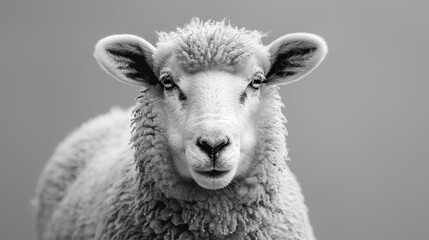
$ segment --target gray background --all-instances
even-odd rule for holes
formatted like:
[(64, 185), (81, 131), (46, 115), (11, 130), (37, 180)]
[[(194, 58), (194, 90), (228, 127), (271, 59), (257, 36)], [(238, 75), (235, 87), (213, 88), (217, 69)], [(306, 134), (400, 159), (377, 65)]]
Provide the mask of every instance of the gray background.
[(1, 0), (0, 6), (0, 239), (34, 239), (32, 213), (29, 203), (33, 195), (37, 178), (56, 145), (72, 130), (91, 117), (107, 111), (112, 105), (127, 106), (132, 105), (139, 89), (118, 83), (100, 69), (92, 56), (93, 47), (97, 40), (110, 34), (125, 33), (138, 34), (154, 44), (157, 30), (172, 30), (185, 23), (193, 16), (218, 20), (227, 17), (236, 25), (268, 32), (269, 36), (263, 40), (266, 45), (287, 32), (311, 32), (319, 34), (327, 40), (330, 50), (324, 63), (304, 81), (280, 89), (286, 107), (284, 111), (288, 118), (289, 142), (292, 169), (302, 184), (310, 210), (310, 217), (318, 239), (428, 239), (429, 220), (428, 137), (428, 55), (428, 5), (421, 1), (315, 1), (311, 3), (304, 1), (197, 1), (160, 1), (156, 2), (130, 1), (24, 1)]

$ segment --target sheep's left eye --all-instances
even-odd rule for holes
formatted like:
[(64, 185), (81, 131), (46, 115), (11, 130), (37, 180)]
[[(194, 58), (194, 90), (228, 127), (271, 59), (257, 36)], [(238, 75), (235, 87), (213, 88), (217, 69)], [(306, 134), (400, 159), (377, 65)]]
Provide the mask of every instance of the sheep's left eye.
[(161, 82), (166, 89), (168, 89), (172, 88), (175, 84), (173, 80), (173, 79), (170, 74), (166, 73), (162, 74), (160, 78)]
[(264, 77), (263, 73), (259, 72), (252, 76), (252, 77), (251, 81), (250, 86), (255, 89), (259, 89), (263, 82), (265, 82), (265, 75)]

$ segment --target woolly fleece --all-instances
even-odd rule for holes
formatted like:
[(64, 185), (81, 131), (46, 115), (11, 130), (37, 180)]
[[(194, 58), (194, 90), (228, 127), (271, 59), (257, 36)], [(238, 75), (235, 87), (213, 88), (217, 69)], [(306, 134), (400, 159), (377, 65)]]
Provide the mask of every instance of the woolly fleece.
[(158, 33), (159, 40), (156, 44), (158, 51), (154, 56), (155, 64), (159, 66), (159, 60), (163, 59), (163, 54), (174, 52), (177, 58), (178, 63), (189, 72), (194, 72), (214, 66), (222, 66), (228, 68), (240, 67), (245, 64), (249, 56), (253, 55), (261, 45), (261, 39), (264, 35), (258, 31), (251, 31), (244, 28), (239, 28), (228, 23), (225, 20), (220, 22), (212, 21), (208, 21), (204, 22), (197, 18), (193, 18), (190, 23), (181, 28), (179, 28), (174, 32), (167, 33), (163, 32)]
[[(161, 88), (158, 84), (147, 88), (141, 92), (133, 111), (116, 109), (85, 124), (60, 144), (41, 176), (38, 185), (36, 201), (37, 209), (37, 226), (40, 239), (258, 239), (293, 239), (297, 240), (314, 239), (299, 185), (287, 165), (286, 130), (284, 126), (286, 120), (281, 111), (282, 105), (277, 87), (266, 85), (261, 86), (261, 105), (258, 126), (258, 139), (252, 167), (245, 177), (237, 179), (226, 188), (218, 190), (205, 190), (189, 179), (183, 179), (175, 171), (164, 131), (163, 113), (160, 109)], [(220, 60), (207, 50), (202, 58), (197, 56), (200, 50), (188, 49), (184, 45), (181, 52), (192, 70), (200, 64), (212, 64), (212, 59)], [(251, 54), (252, 44), (247, 45), (254, 33), (243, 30), (236, 30), (241, 34), (246, 52), (240, 55)], [(160, 35), (160, 45), (171, 43), (172, 39), (179, 41), (175, 33)], [(220, 62), (227, 64), (234, 58), (226, 57)], [(197, 22), (187, 26), (191, 29), (193, 24), (206, 26)], [(130, 135), (130, 122), (133, 131)], [(201, 50), (207, 45), (202, 44)]]

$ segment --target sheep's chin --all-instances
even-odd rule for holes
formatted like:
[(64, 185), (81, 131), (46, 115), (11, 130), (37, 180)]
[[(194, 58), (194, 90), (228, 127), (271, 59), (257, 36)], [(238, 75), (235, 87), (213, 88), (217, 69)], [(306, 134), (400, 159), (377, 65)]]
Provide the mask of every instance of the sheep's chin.
[(223, 188), (229, 185), (233, 179), (235, 175), (236, 170), (234, 169), (226, 173), (220, 177), (209, 177), (199, 173), (196, 171), (191, 171), (191, 175), (194, 180), (197, 184), (203, 188), (211, 190), (214, 190)]

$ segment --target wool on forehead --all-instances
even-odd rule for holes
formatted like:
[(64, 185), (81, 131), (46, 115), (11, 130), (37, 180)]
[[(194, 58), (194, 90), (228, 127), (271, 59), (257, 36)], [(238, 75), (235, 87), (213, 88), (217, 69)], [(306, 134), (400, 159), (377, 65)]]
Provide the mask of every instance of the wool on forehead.
[(229, 21), (224, 20), (219, 22), (209, 20), (205, 22), (197, 18), (193, 18), (189, 23), (182, 27), (177, 28), (176, 31), (168, 33), (164, 32), (158, 32), (159, 39), (157, 45), (158, 52), (164, 52), (172, 50), (176, 57), (178, 62), (183, 68), (189, 72), (193, 72), (214, 66), (221, 66), (229, 68), (239, 67), (245, 64), (250, 56), (254, 54), (258, 47), (261, 46), (261, 39), (264, 35), (258, 31), (253, 31), (231, 25)]

